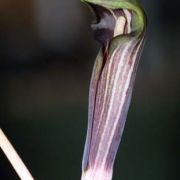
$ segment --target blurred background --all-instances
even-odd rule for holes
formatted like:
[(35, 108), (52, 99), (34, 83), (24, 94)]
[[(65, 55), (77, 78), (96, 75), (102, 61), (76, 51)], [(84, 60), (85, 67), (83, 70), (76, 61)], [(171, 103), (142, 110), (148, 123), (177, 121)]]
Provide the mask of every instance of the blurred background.
[[(87, 122), (88, 88), (93, 64), (100, 45), (94, 41), (89, 25), (93, 18), (88, 8), (77, 0), (6, 0), (0, 2), (0, 125), (22, 158), (36, 180), (79, 180), (81, 175), (81, 162), (85, 138)], [(149, 1), (141, 0), (148, 17), (148, 26), (147, 39), (139, 67), (131, 105), (123, 137), (114, 168), (114, 180), (153, 180), (167, 180), (180, 179), (180, 108), (180, 34), (180, 16), (179, 12), (180, 3), (176, 0), (172, 3), (167, 0), (159, 1), (153, 0)], [(14, 180), (19, 179), (1, 150), (0, 155), (0, 180)]]

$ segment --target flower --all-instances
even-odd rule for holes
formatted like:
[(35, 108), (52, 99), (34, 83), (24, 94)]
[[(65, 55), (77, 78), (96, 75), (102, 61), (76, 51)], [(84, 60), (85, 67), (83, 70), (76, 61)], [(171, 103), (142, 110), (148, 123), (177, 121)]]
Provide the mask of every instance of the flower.
[(140, 55), (143, 45), (145, 33), (146, 21), (145, 14), (138, 4), (130, 0), (108, 1), (110, 0), (85, 0), (93, 11), (97, 18), (97, 22), (92, 24), (92, 27), (95, 39), (100, 42), (101, 46), (102, 46), (96, 59), (91, 80), (89, 94), (89, 103), (88, 126), (87, 134), (82, 167), (82, 180), (112, 180), (113, 165), (124, 128), (125, 123), (130, 103), (134, 82)]

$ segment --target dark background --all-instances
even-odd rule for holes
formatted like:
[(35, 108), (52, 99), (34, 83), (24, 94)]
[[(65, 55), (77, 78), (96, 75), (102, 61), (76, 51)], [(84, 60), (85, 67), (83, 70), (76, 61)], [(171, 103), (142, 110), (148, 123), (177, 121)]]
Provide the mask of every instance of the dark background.
[[(5, 0), (0, 2), (0, 125), (22, 158), (36, 180), (79, 180), (81, 175), (81, 160), (85, 138), (87, 122), (88, 88), (92, 68), (99, 46), (93, 39), (89, 25), (93, 17), (88, 8), (77, 0)], [(180, 125), (179, 121), (180, 105), (180, 35), (180, 5), (179, 1), (173, 1), (141, 0), (147, 13), (148, 19), (148, 30), (146, 43), (138, 70), (132, 101), (122, 141), (115, 164), (113, 180), (180, 180)], [(18, 177), (2, 152), (0, 152), (0, 180), (16, 180)]]

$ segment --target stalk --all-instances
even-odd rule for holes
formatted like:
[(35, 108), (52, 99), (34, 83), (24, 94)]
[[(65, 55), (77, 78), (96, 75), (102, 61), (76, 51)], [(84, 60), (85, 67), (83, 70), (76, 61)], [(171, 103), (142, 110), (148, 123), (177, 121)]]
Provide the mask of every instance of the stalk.
[(25, 165), (20, 157), (17, 153), (16, 151), (4, 133), (0, 127), (0, 149), (2, 149), (2, 150), (10, 162), (13, 167), (20, 178), (22, 180), (34, 180), (34, 179)]

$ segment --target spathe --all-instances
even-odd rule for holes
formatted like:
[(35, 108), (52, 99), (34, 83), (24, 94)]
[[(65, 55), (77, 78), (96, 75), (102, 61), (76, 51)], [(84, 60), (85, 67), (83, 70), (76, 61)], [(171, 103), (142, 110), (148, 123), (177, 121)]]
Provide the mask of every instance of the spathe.
[(82, 169), (82, 180), (112, 180), (113, 165), (124, 128), (129, 107), (137, 68), (144, 40), (146, 20), (143, 10), (132, 0), (120, 0), (118, 5), (117, 1), (97, 0), (99, 1), (91, 0), (86, 1), (88, 3), (95, 13), (97, 17), (97, 23), (92, 25), (93, 31), (96, 39), (101, 43), (102, 47), (96, 59), (91, 80), (89, 94), (89, 104), (88, 127), (86, 142), (84, 153)]

